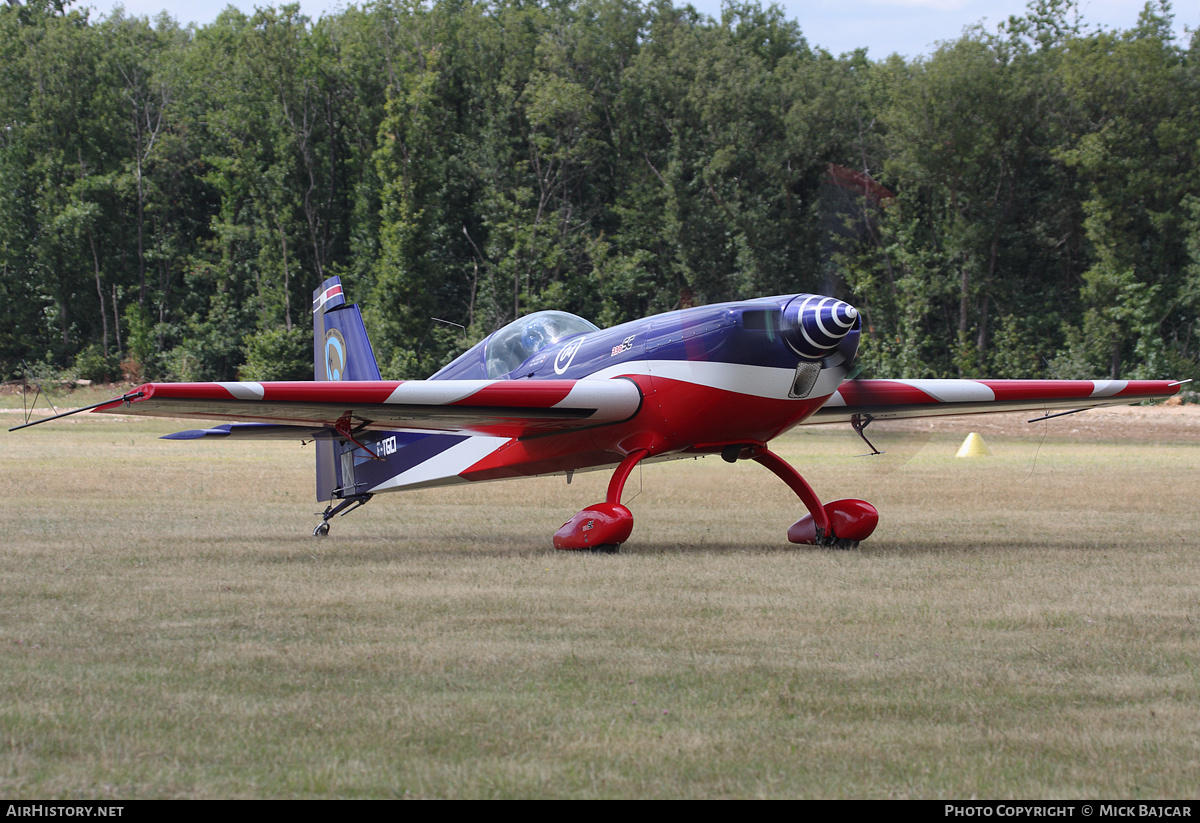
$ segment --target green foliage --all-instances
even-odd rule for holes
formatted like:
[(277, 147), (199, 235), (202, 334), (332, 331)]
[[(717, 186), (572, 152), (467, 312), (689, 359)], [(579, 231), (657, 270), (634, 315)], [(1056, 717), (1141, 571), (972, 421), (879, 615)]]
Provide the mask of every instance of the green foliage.
[(120, 363), (114, 355), (106, 355), (100, 344), (93, 343), (76, 356), (72, 369), (77, 378), (99, 383), (119, 380), (122, 376)]
[[(1027, 376), (1051, 361), (1074, 376), (1188, 375), (1200, 370), (1200, 210), (1195, 182), (1200, 126), (1200, 38), (1185, 48), (1171, 40), (1171, 6), (1155, 0), (1129, 32), (1089, 31), (1072, 0), (1038, 0), (991, 32), (979, 26), (924, 58), (869, 61), (862, 51), (835, 57), (808, 41), (779, 7), (734, 1), (714, 20), (666, 0), (577, 0), (547, 4), (462, 0), (377, 0), (312, 21), (295, 4), (243, 13), (230, 7), (209, 26), (187, 30), (165, 15), (98, 17), (48, 1), (0, 9), (0, 297), (8, 320), (0, 331), (0, 372), (11, 375), (22, 358), (104, 373), (114, 359), (139, 376), (232, 379), (236, 374), (291, 374), (312, 290), (336, 273), (363, 305), (379, 359), (389, 376), (422, 377), (503, 323), (538, 308), (562, 308), (608, 324), (696, 303), (799, 291), (834, 293), (859, 305), (870, 323), (862, 360), (872, 373), (905, 376)], [(868, 175), (896, 196), (852, 191), (831, 182), (830, 163)]]
[(313, 378), (313, 355), (311, 331), (307, 329), (295, 328), (291, 330), (281, 329), (267, 330), (247, 336), (245, 340), (245, 363), (238, 372), (238, 379), (252, 381), (309, 380)]
[(167, 374), (175, 379), (187, 382), (201, 382), (234, 380), (242, 364), (243, 354), (237, 337), (226, 333), (215, 324), (205, 323), (190, 323), (183, 342), (164, 354), (163, 359)]
[(126, 326), (126, 360), (129, 364), (129, 368), (142, 378), (151, 379), (159, 375), (160, 369), (154, 323), (148, 311), (134, 302), (126, 306), (123, 318)]

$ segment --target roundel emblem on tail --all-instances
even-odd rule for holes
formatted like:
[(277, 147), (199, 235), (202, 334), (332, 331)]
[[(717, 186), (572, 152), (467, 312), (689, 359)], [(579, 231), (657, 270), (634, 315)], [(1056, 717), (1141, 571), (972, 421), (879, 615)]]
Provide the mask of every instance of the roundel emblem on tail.
[(342, 380), (345, 374), (347, 357), (345, 340), (337, 328), (327, 331), (324, 340), (324, 357), (327, 380), (335, 381)]

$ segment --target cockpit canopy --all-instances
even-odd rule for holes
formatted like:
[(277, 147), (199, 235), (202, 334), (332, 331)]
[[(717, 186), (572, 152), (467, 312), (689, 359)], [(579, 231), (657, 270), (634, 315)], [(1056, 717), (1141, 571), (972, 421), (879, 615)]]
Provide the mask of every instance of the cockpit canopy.
[(433, 379), (496, 379), (507, 375), (543, 349), (573, 336), (598, 330), (597, 326), (575, 315), (560, 311), (541, 311), (523, 317), (498, 330), (434, 375)]
[(493, 334), (485, 341), (485, 359), (488, 378), (498, 378), (512, 371), (541, 350), (562, 340), (579, 334), (597, 331), (598, 327), (579, 317), (562, 311), (543, 311), (528, 315), (504, 327)]

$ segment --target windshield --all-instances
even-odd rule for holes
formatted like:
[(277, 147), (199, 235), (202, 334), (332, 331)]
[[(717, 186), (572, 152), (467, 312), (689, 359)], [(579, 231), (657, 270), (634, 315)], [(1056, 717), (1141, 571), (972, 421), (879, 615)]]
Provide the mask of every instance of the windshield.
[(561, 311), (543, 311), (528, 315), (506, 326), (493, 334), (486, 343), (485, 357), (487, 378), (498, 378), (514, 370), (539, 351), (564, 339), (583, 333), (597, 331), (598, 327), (580, 317)]

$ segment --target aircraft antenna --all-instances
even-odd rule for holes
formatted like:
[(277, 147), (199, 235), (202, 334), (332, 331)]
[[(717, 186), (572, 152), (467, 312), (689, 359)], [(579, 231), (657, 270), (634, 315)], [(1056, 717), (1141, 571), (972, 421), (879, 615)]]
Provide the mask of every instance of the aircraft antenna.
[(431, 317), (431, 320), (444, 324), (456, 327), (460, 329), (462, 333), (462, 345), (466, 346), (467, 342), (467, 331), (466, 327), (459, 323), (435, 317)]

